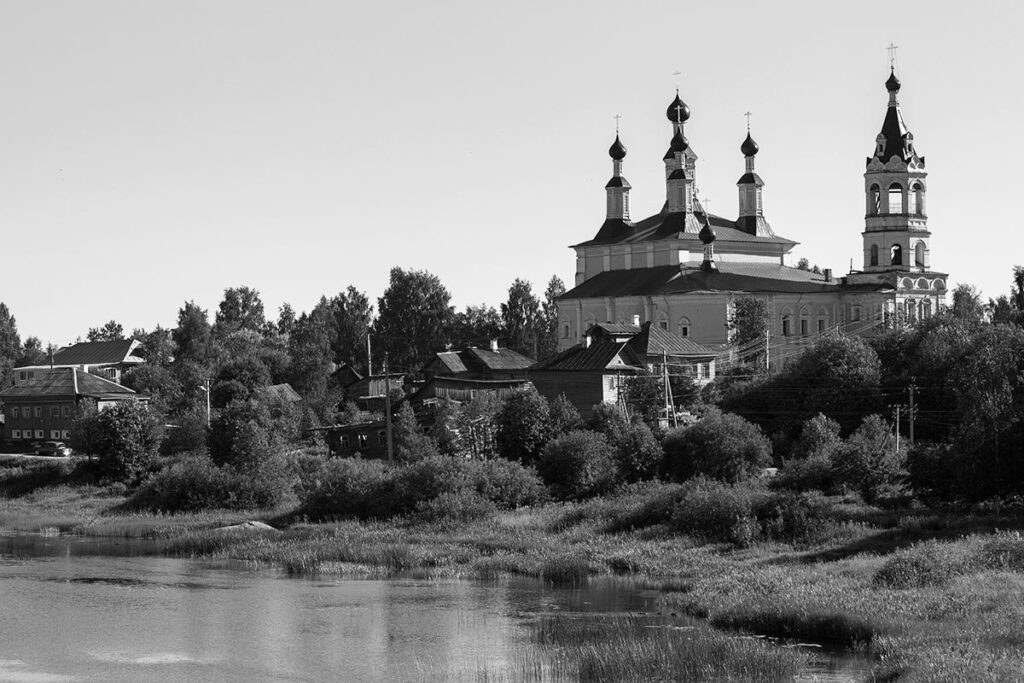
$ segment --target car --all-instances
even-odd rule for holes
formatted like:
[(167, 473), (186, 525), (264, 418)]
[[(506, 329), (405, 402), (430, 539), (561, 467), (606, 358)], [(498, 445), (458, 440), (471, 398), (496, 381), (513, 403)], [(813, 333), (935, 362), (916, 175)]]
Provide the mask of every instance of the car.
[(71, 455), (71, 449), (66, 446), (63, 442), (57, 441), (46, 441), (36, 445), (34, 451), (36, 455), (46, 456), (65, 457)]

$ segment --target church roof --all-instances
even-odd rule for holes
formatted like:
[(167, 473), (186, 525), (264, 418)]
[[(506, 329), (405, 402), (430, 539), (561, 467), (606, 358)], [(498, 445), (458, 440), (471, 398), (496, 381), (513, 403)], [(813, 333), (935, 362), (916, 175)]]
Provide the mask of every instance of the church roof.
[[(634, 223), (615, 219), (607, 220), (593, 239), (574, 245), (575, 247), (633, 243), (666, 239), (694, 240), (696, 246), (700, 241), (697, 233), (684, 232), (686, 213), (669, 213), (666, 205), (659, 213)], [(740, 223), (712, 214), (706, 214), (717, 235), (718, 244), (733, 242), (756, 243), (765, 243), (794, 246), (797, 242), (778, 236), (764, 237), (755, 235), (740, 228)], [(694, 215), (698, 224), (703, 224), (705, 214), (698, 210)]]
[[(718, 272), (709, 272), (701, 269), (701, 262), (689, 262), (676, 266), (672, 265), (638, 269), (605, 271), (589, 279), (562, 295), (562, 299), (678, 294), (696, 292), (733, 291), (745, 292), (808, 293), (847, 291), (854, 288), (835, 280), (826, 283), (824, 275), (777, 264), (717, 261)], [(880, 284), (869, 286), (872, 290), (886, 287)]]

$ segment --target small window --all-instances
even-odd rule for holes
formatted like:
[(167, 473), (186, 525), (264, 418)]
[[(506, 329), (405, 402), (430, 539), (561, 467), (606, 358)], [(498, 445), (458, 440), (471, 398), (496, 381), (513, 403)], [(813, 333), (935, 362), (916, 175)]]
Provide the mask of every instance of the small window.
[(367, 434), (357, 434), (357, 440), (358, 448), (362, 449), (366, 448), (368, 441)]
[(613, 377), (607, 377), (607, 388), (612, 391), (615, 387), (615, 378)]
[(339, 447), (341, 451), (348, 451), (350, 448), (350, 440), (348, 435), (341, 435), (339, 441)]
[(788, 337), (792, 335), (791, 324), (791, 320), (789, 316), (785, 316), (782, 320), (782, 336)]
[(861, 306), (851, 306), (851, 322), (858, 322), (861, 318)]
[(897, 182), (890, 185), (888, 192), (888, 214), (903, 214), (903, 191), (901, 186)]
[(800, 320), (800, 330), (801, 336), (807, 336), (809, 333), (809, 320), (805, 318)]
[(38, 429), (34, 431), (34, 435), (36, 439), (41, 439), (45, 438), (45, 431), (41, 429)]
[(13, 440), (14, 439), (20, 439), (21, 437), (21, 430), (19, 429), (13, 429), (11, 432)]
[(112, 379), (116, 379), (118, 375), (118, 372), (116, 368), (107, 368), (104, 372), (108, 378)]
[(386, 431), (382, 430), (378, 432), (378, 443), (381, 447), (386, 446), (387, 440)]
[[(34, 413), (34, 417), (37, 418), (42, 418), (43, 414), (42, 407), (38, 406), (36, 406), (33, 411)], [(41, 436), (37, 438), (42, 438)]]
[(65, 440), (71, 439), (70, 438), (70, 431), (68, 430), (62, 430), (61, 433), (62, 434), (61, 438)]
[(869, 262), (870, 266), (878, 266), (879, 251), (877, 245), (873, 244), (870, 248), (870, 260)]
[(71, 409), (70, 406), (63, 406), (61, 409), (61, 413), (62, 417), (70, 417), (71, 413)]
[(660, 320), (658, 324), (660, 329), (667, 331), (669, 326), (667, 320)]
[(820, 317), (817, 321), (817, 331), (819, 334), (825, 332), (826, 326), (826, 321)]
[(13, 406), (11, 409), (11, 417), (14, 418), (19, 418), (20, 416), (20, 408), (17, 406)]
[(562, 326), (562, 339), (568, 339), (570, 335), (570, 325), (568, 322), (564, 322)]
[(892, 246), (890, 252), (890, 265), (902, 265), (902, 250), (901, 246), (897, 244)]
[(918, 241), (915, 246), (914, 251), (915, 266), (923, 268), (925, 265), (925, 246), (923, 241)]
[(61, 430), (52, 429), (51, 431), (50, 429), (50, 439), (57, 440), (61, 438)]
[[(60, 417), (60, 407), (53, 406), (50, 410), (50, 418), (56, 418)], [(52, 437), (55, 438), (60, 438), (58, 437)]]

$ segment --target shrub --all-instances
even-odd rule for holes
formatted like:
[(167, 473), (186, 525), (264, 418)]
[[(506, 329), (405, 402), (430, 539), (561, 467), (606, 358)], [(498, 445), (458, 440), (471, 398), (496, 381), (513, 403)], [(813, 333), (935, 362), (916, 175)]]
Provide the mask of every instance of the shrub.
[(550, 431), (552, 438), (563, 435), (582, 428), (583, 422), (580, 413), (564, 394), (560, 394), (551, 402), (549, 415), (550, 423)]
[(543, 501), (547, 494), (543, 484), (535, 470), (512, 461), (498, 459), (473, 463), (473, 483), (476, 491), (488, 500), (503, 508), (515, 508), (534, 505)]
[(197, 511), (207, 509), (252, 509), (273, 507), (282, 503), (289, 494), (289, 479), (283, 462), (276, 462), (274, 467), (266, 467), (262, 473), (242, 472), (226, 467), (218, 467), (203, 456), (186, 459), (152, 476), (141, 486), (127, 503), (127, 507), (167, 512)]
[(402, 466), (392, 471), (387, 492), (379, 501), (378, 516), (385, 517), (407, 512), (415, 508), (420, 502), (429, 500), (445, 493), (454, 493), (471, 487), (470, 471), (471, 463), (465, 460), (444, 456), (435, 456)]
[(935, 444), (918, 442), (908, 450), (906, 462), (908, 480), (915, 494), (924, 499), (933, 499), (948, 500), (955, 497), (963, 483), (961, 478), (957, 476), (961, 469), (961, 460), (952, 444)]
[(619, 477), (626, 482), (634, 482), (654, 478), (662, 465), (663, 453), (661, 445), (649, 427), (643, 423), (633, 423), (620, 433), (609, 435), (609, 439), (614, 451)]
[(403, 402), (394, 416), (393, 425), (393, 446), (395, 459), (400, 462), (411, 462), (426, 458), (430, 458), (438, 455), (437, 445), (430, 437), (424, 434), (417, 421), (413, 410), (408, 402)]
[(588, 421), (587, 426), (590, 430), (602, 433), (606, 435), (611, 435), (623, 432), (629, 427), (629, 421), (625, 416), (621, 408), (613, 404), (606, 402), (602, 402), (592, 407), (592, 415)]
[(82, 438), (80, 442), (86, 451), (97, 456), (102, 470), (106, 475), (119, 480), (133, 479), (143, 473), (151, 460), (156, 456), (163, 434), (162, 422), (145, 403), (134, 401), (121, 401), (96, 413), (89, 411), (75, 422), (75, 432), (80, 431)]
[(759, 428), (736, 415), (710, 409), (701, 420), (691, 426), (670, 430), (662, 443), (664, 449), (666, 474), (673, 480), (683, 481), (698, 474), (725, 481), (734, 482), (758, 473), (770, 462), (771, 445)]
[(896, 451), (889, 425), (878, 414), (866, 417), (844, 446), (835, 452), (833, 460), (839, 480), (860, 493), (866, 502), (872, 502), (884, 494), (896, 490), (905, 478), (904, 453)]
[(1024, 571), (1024, 540), (1018, 530), (1010, 532), (997, 532), (993, 535), (981, 540), (977, 553), (979, 562), (986, 568), (990, 569), (1020, 572)]
[(790, 450), (790, 457), (800, 459), (818, 456), (829, 456), (843, 443), (840, 434), (841, 428), (839, 423), (820, 413), (818, 415), (804, 422), (801, 432)]
[(212, 422), (208, 438), (210, 456), (215, 464), (255, 469), (267, 458), (278, 443), (273, 427), (270, 412), (266, 405), (255, 399), (231, 402)]
[(542, 452), (538, 466), (539, 472), (556, 497), (564, 499), (581, 498), (608, 490), (615, 482), (616, 465), (613, 452), (604, 435), (587, 431), (575, 431), (551, 441)]
[(966, 572), (970, 566), (970, 562), (965, 545), (960, 543), (945, 543), (932, 540), (920, 543), (896, 554), (886, 561), (873, 577), (873, 583), (877, 586), (896, 588), (913, 588), (944, 585), (953, 577)]
[(668, 522), (680, 504), (684, 489), (683, 485), (674, 483), (652, 482), (645, 482), (624, 487), (615, 505), (616, 511), (605, 530), (611, 533), (620, 531), (644, 528)]
[(445, 492), (434, 498), (421, 501), (415, 506), (416, 519), (444, 526), (452, 526), (466, 523), (489, 517), (495, 513), (497, 509), (494, 503), (473, 490), (469, 489), (463, 489), (455, 492)]
[(170, 455), (203, 449), (207, 446), (208, 433), (206, 416), (205, 411), (191, 410), (179, 415), (173, 420), (177, 425), (167, 429), (165, 438), (161, 446), (161, 454)]
[(535, 462), (548, 439), (550, 411), (547, 401), (539, 394), (533, 386), (529, 385), (513, 392), (506, 396), (495, 418), (496, 430), (495, 440), (498, 450), (502, 457), (527, 463)]
[(381, 496), (385, 494), (389, 485), (387, 467), (378, 460), (346, 459), (330, 459), (315, 486), (309, 488), (298, 512), (314, 519), (329, 519), (343, 517), (369, 518), (378, 511)]
[(797, 494), (785, 492), (770, 494), (755, 503), (755, 514), (759, 522), (761, 530), (765, 536), (774, 540), (801, 543), (817, 542), (833, 527), (825, 500), (820, 494)]
[(737, 532), (747, 533), (750, 528), (748, 520), (754, 519), (755, 506), (764, 495), (764, 490), (748, 485), (732, 485), (704, 477), (697, 477), (683, 484), (680, 501), (672, 515), (671, 524), (676, 530), (717, 541), (744, 541), (748, 543), (751, 539), (738, 539), (733, 535)]
[(836, 474), (833, 460), (830, 455), (823, 453), (816, 453), (802, 459), (793, 459), (786, 462), (778, 474), (772, 481), (773, 488), (788, 489), (799, 491), (814, 490), (826, 492), (833, 492), (836, 487)]

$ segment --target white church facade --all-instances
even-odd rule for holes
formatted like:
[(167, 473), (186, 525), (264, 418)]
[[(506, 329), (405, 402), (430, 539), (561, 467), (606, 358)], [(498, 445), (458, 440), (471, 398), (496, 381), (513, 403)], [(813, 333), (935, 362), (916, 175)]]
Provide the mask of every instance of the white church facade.
[(818, 273), (787, 266), (786, 257), (797, 243), (778, 235), (763, 215), (763, 182), (754, 169), (758, 147), (749, 133), (741, 146), (746, 168), (738, 181), (739, 213), (736, 221), (708, 213), (701, 204), (695, 187), (697, 156), (683, 133), (691, 112), (677, 95), (666, 111), (673, 132), (665, 163), (666, 201), (658, 214), (633, 222), (629, 212), (629, 184), (621, 172), (626, 150), (618, 136), (609, 150), (614, 172), (606, 186), (607, 218), (593, 238), (573, 246), (577, 262), (575, 286), (558, 299), (560, 351), (584, 341), (588, 328), (599, 323), (627, 323), (638, 318), (714, 349), (728, 348), (733, 304), (740, 297), (760, 297), (767, 303), (771, 346), (806, 343), (807, 339), (832, 329), (869, 337), (887, 321), (915, 320), (935, 314), (945, 303), (948, 275), (931, 269), (926, 201), (927, 182), (924, 156), (919, 156), (898, 104), (899, 81), (893, 72), (885, 83), (889, 99), (883, 124), (865, 171), (866, 212), (861, 268), (836, 278), (830, 270)]

